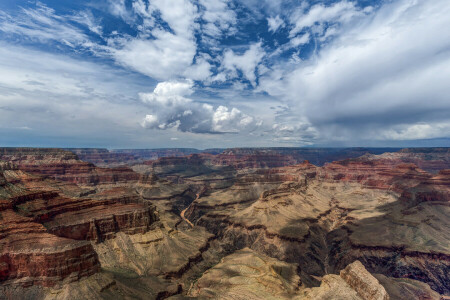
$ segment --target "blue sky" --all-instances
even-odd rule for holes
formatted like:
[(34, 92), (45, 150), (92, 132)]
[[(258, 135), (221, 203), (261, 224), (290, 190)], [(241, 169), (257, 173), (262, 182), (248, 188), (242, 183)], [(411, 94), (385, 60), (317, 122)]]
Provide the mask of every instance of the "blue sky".
[(128, 0), (32, 1), (2, 0), (0, 4), (0, 145), (7, 146), (103, 147), (117, 148), (283, 146), (450, 146), (450, 2), (446, 0), (338, 1), (220, 0)]

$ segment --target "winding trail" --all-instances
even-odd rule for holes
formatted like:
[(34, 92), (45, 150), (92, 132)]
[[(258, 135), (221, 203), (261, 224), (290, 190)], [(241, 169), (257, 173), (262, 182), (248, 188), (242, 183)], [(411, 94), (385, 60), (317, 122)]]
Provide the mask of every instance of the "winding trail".
[(200, 193), (198, 193), (196, 194), (196, 198), (195, 200), (191, 202), (191, 204), (187, 206), (184, 210), (181, 211), (180, 216), (183, 220), (187, 222), (193, 229), (194, 225), (190, 220), (188, 220), (185, 216), (185, 212), (189, 209), (192, 204), (193, 203), (200, 198)]

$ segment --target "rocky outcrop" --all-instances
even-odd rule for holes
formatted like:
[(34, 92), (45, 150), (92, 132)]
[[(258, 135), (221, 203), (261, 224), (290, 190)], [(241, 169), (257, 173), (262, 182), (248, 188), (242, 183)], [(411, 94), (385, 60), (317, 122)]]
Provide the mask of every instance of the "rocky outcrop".
[(221, 165), (227, 165), (232, 164), (239, 168), (272, 167), (288, 165), (292, 165), (307, 160), (311, 161), (315, 165), (322, 165), (325, 163), (360, 156), (366, 153), (379, 154), (389, 151), (391, 152), (400, 149), (386, 148), (338, 148), (332, 149), (328, 148), (242, 148), (220, 149), (211, 149), (201, 150), (189, 148), (151, 149), (117, 149), (113, 150), (89, 148), (73, 148), (66, 149), (76, 154), (81, 160), (93, 163), (98, 166), (111, 167), (122, 165), (129, 165), (141, 163), (150, 160), (155, 160), (166, 157), (182, 157), (194, 154), (214, 154), (214, 164)]
[(300, 296), (295, 297), (294, 299), (299, 300), (363, 300), (354, 289), (345, 282), (342, 278), (337, 275), (330, 274), (323, 277), (320, 283), (320, 287), (305, 289), (300, 292)]
[(286, 263), (257, 253), (247, 248), (238, 251), (222, 259), (221, 262), (205, 272), (201, 278), (192, 286), (189, 289), (188, 295), (198, 297), (228, 299), (256, 299), (292, 299), (298, 290), (301, 283), (300, 279), (296, 273), (296, 265)]
[(63, 181), (77, 184), (94, 186), (100, 184), (113, 184), (133, 182), (138, 180), (139, 176), (128, 167), (106, 168), (100, 168), (91, 163), (81, 161), (75, 154), (69, 151), (60, 149), (16, 148), (0, 148), (0, 159), (15, 164), (17, 168), (25, 172), (38, 175), (55, 180)]
[(76, 154), (81, 160), (95, 164), (96, 166), (105, 167), (114, 167), (127, 165), (131, 165), (149, 160), (155, 160), (162, 157), (177, 157), (203, 152), (199, 150), (190, 148), (144, 149), (115, 149), (111, 150), (98, 148), (68, 148), (68, 150)]
[(33, 222), (33, 220), (22, 216), (11, 210), (0, 211), (1, 226), (0, 235), (0, 282), (4, 285), (11, 285), (30, 286), (34, 285), (53, 286), (59, 282), (69, 277), (74, 280), (94, 274), (100, 270), (100, 264), (96, 253), (90, 243), (83, 241), (75, 241), (63, 238), (47, 233), (46, 228), (40, 224)]
[[(433, 299), (439, 299), (439, 295), (424, 284), (417, 281), (392, 278), (376, 274), (375, 276), (368, 272), (358, 260), (354, 262), (341, 271), (340, 275), (328, 274), (320, 279), (320, 287), (308, 288), (302, 285), (297, 273), (297, 265), (284, 262), (258, 253), (248, 248), (244, 248), (221, 259), (219, 263), (204, 272), (202, 276), (190, 286), (187, 295), (191, 297), (208, 298), (233, 299), (285, 299), (308, 300), (368, 300)], [(382, 285), (376, 278), (381, 278)], [(175, 297), (172, 299), (181, 299), (181, 297)]]
[(420, 300), (431, 299), (436, 300), (441, 299), (439, 294), (431, 290), (429, 286), (419, 281), (407, 279), (387, 277), (383, 275), (369, 273), (359, 261), (356, 261), (342, 270), (340, 276), (332, 274), (326, 275), (321, 279), (320, 287), (312, 288), (307, 288), (299, 292), (300, 296), (293, 298), (299, 300), (321, 300), (325, 299), (336, 300), (346, 300), (350, 299), (359, 300), (364, 299), (369, 300), (380, 299), (403, 300), (403, 299)]
[(359, 261), (355, 261), (340, 272), (340, 277), (344, 279), (347, 284), (354, 289), (361, 298), (365, 300), (388, 300), (389, 296), (383, 286), (379, 283), (377, 279), (370, 274)]
[(202, 228), (197, 228), (193, 230), (172, 230), (163, 226), (153, 228), (153, 230), (143, 234), (127, 235), (123, 233), (118, 233), (115, 238), (111, 239), (99, 244), (94, 245), (99, 257), (102, 267), (108, 270), (131, 270), (134, 274), (142, 275), (163, 276), (167, 278), (178, 278), (191, 267), (196, 262), (202, 259), (201, 254), (207, 249), (209, 241), (212, 236)]
[(132, 202), (133, 196), (125, 200), (123, 196), (113, 197), (106, 197), (105, 190), (92, 198), (67, 196), (80, 188), (75, 185), (52, 180), (45, 177), (28, 174), (10, 164), (3, 163), (1, 173), (2, 183), (0, 191), (0, 281), (6, 293), (12, 293), (19, 288), (30, 288), (35, 286), (52, 287), (74, 282), (100, 272), (100, 262), (91, 242), (100, 242), (114, 237), (116, 233), (121, 232), (128, 234), (146, 233), (158, 219), (155, 208), (148, 204)]
[(49, 221), (44, 223), (49, 232), (59, 236), (77, 240), (92, 240), (99, 242), (109, 239), (114, 238), (117, 232), (123, 232), (129, 234), (144, 233), (148, 231), (150, 227), (157, 219), (155, 212), (153, 207), (147, 207), (141, 204), (120, 204), (116, 203), (107, 205), (98, 205), (78, 211), (68, 211), (53, 216)]
[(186, 215), (194, 224), (204, 226), (219, 237), (227, 246), (248, 247), (285, 261), (298, 263), (302, 271), (302, 281), (314, 283), (314, 276), (322, 276), (329, 272), (338, 272), (355, 260), (360, 260), (372, 272), (382, 273), (389, 276), (401, 276), (426, 282), (438, 292), (447, 293), (448, 280), (448, 246), (446, 232), (449, 195), (446, 170), (435, 176), (405, 163), (393, 164), (367, 156), (359, 159), (329, 164), (321, 168), (305, 164), (239, 175), (230, 188), (208, 191), (191, 205)]
[(422, 169), (428, 171), (432, 173), (437, 173), (441, 170), (446, 169), (450, 169), (450, 148), (409, 148), (407, 149), (403, 149), (395, 153), (388, 153), (382, 156), (390, 159), (394, 159), (409, 163), (413, 163)]
[(69, 148), (65, 149), (72, 152), (77, 155), (78, 158), (83, 161), (88, 162), (100, 167), (113, 167), (122, 166), (136, 162), (143, 161), (139, 159), (140, 158), (132, 153), (119, 153), (111, 151), (107, 149), (97, 148)]
[(360, 183), (368, 187), (387, 190), (394, 190), (401, 193), (405, 188), (415, 186), (430, 179), (432, 175), (420, 169), (415, 164), (396, 163), (391, 161), (379, 160), (371, 156), (365, 156), (357, 159), (346, 160), (325, 165), (320, 171), (318, 176), (324, 179), (345, 182), (351, 181)]
[(224, 154), (239, 157), (249, 157), (260, 156), (261, 158), (268, 157), (288, 157), (291, 162), (299, 163), (306, 160), (317, 166), (321, 166), (328, 162), (337, 161), (350, 158), (355, 158), (368, 153), (371, 154), (381, 154), (387, 152), (393, 152), (401, 149), (389, 148), (307, 148), (278, 147), (274, 148), (234, 148), (225, 150), (220, 154)]
[[(225, 152), (217, 155), (206, 153), (194, 154), (184, 157), (166, 157), (160, 158), (154, 161), (148, 161), (143, 164), (150, 166), (152, 170), (167, 172), (170, 169), (177, 169), (177, 166), (191, 166), (198, 169), (199, 172), (208, 173), (207, 168), (225, 168), (230, 167), (235, 170), (270, 168), (292, 165), (297, 164), (297, 161), (288, 156), (269, 153), (260, 153), (257, 151), (249, 155), (239, 155), (226, 151)], [(198, 167), (204, 167), (199, 169)]]
[(8, 172), (8, 179), (15, 183), (8, 189), (15, 192), (9, 195), (6, 205), (19, 211), (22, 215), (30, 218), (37, 222), (44, 224), (48, 232), (66, 238), (78, 240), (94, 240), (98, 242), (113, 237), (116, 232), (122, 231), (130, 234), (146, 232), (154, 222), (158, 219), (153, 206), (140, 202), (137, 194), (127, 193), (123, 190), (112, 189), (112, 194), (107, 190), (91, 196), (70, 198), (66, 195), (61, 195), (59, 191), (53, 190), (53, 181), (49, 182), (42, 179), (38, 182), (38, 178), (31, 178), (21, 171)]
[[(403, 157), (417, 156), (418, 152), (387, 153), (380, 155), (368, 155), (318, 166), (306, 161), (298, 164), (298, 155), (340, 155), (346, 151), (309, 149), (292, 151), (288, 149), (236, 149), (160, 159), (127, 167), (107, 168), (84, 162), (71, 152), (54, 149), (1, 149), (0, 156), (9, 161), (0, 164), (0, 298), (14, 299), (21, 295), (37, 300), (53, 294), (55, 299), (86, 297), (92, 293), (92, 298), (120, 297), (137, 299), (193, 296), (268, 299), (388, 299), (398, 299), (403, 295), (416, 299), (439, 299), (439, 293), (448, 294), (450, 267), (449, 228), (450, 172), (442, 169), (434, 174), (428, 173)], [(114, 151), (83, 149), (77, 152), (107, 165), (118, 165), (120, 160), (136, 161), (133, 153), (115, 157), (109, 154)], [(445, 156), (438, 158), (433, 152), (420, 151), (420, 159), (444, 160)]]
[(373, 274), (373, 275), (385, 289), (389, 296), (391, 300), (399, 300), (406, 299), (417, 300), (440, 300), (444, 298), (441, 295), (431, 289), (429, 285), (419, 281), (406, 278), (398, 278), (388, 277), (381, 274)]

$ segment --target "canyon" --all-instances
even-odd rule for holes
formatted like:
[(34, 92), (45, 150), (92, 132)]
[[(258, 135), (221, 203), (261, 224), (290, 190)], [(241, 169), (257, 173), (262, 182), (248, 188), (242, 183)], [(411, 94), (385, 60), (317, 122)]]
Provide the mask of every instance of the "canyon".
[(28, 148), (0, 148), (0, 299), (447, 299), (450, 294), (450, 148), (274, 148), (192, 149), (139, 149), (133, 150)]

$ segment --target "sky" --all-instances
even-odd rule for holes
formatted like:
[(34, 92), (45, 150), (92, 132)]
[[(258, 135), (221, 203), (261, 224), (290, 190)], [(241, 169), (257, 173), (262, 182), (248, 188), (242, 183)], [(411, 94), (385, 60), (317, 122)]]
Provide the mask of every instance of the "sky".
[(450, 0), (309, 0), (44, 0), (40, 1), (0, 0), (0, 146), (143, 148), (177, 147), (210, 148), (276, 146), (282, 147), (325, 146), (329, 147), (366, 146), (378, 147), (450, 146)]

